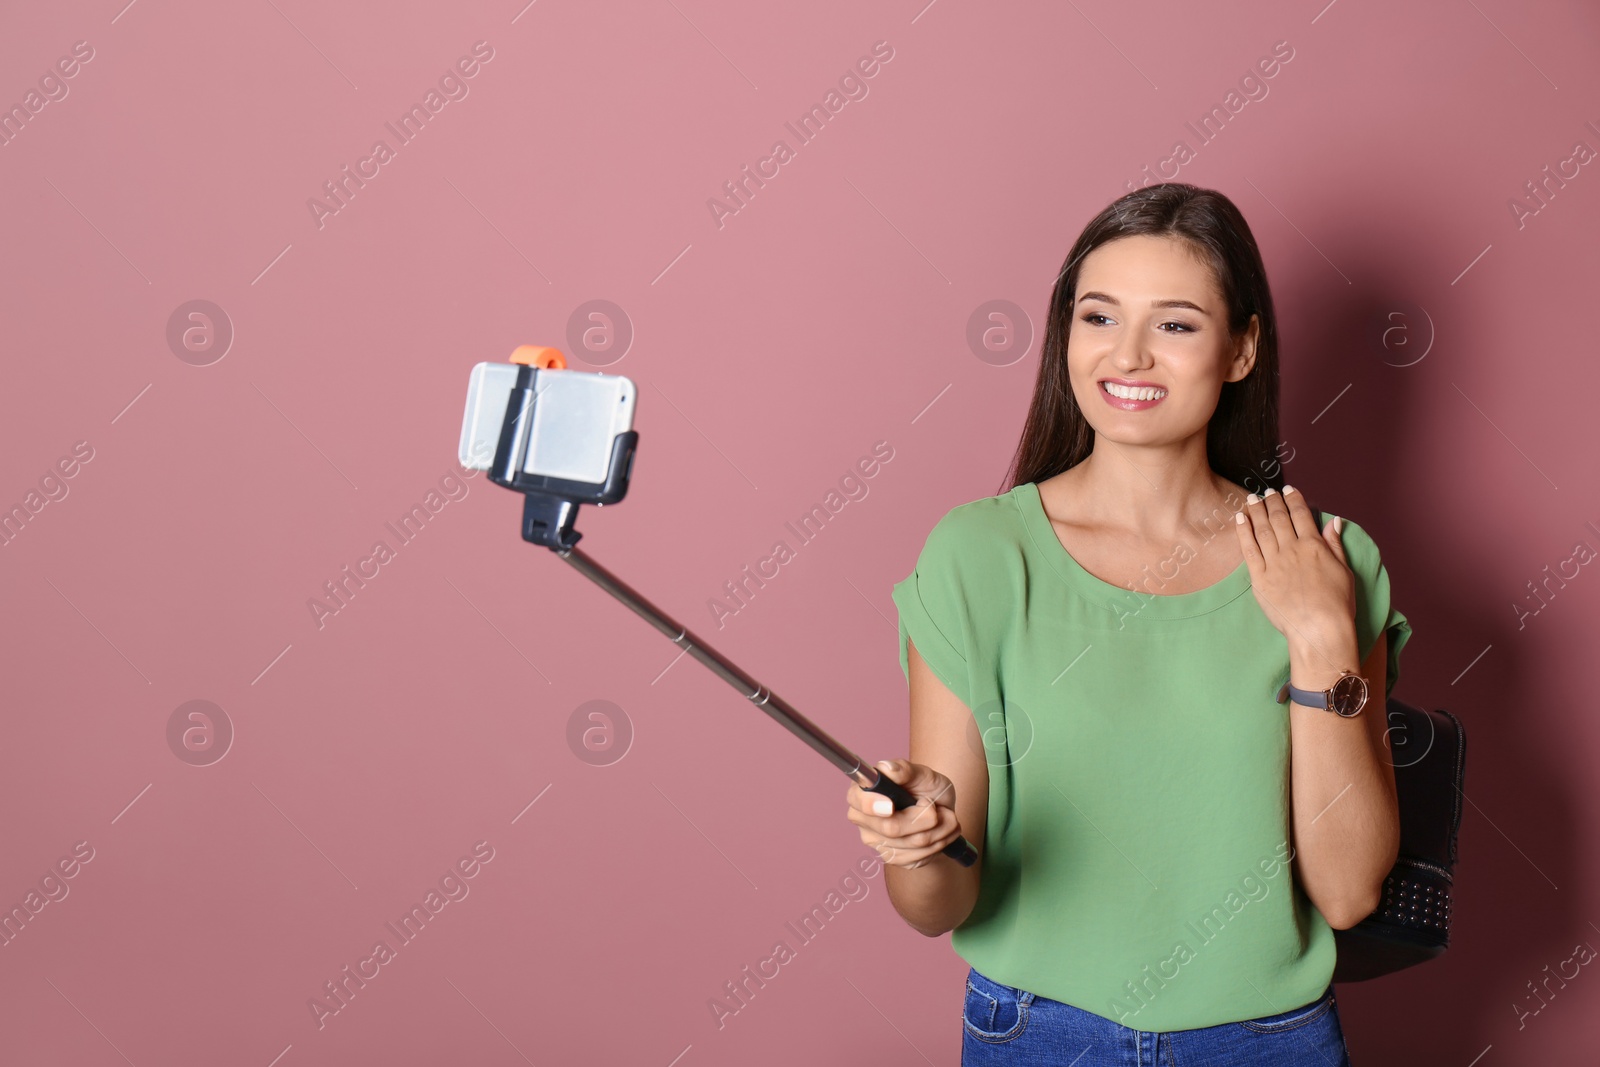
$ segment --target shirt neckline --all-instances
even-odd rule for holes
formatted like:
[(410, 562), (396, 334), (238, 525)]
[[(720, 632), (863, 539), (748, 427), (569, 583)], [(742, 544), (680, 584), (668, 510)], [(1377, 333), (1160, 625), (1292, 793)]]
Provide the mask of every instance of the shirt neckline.
[(1014, 487), (1010, 492), (1033, 544), (1067, 585), (1091, 603), (1121, 616), (1131, 615), (1156, 619), (1182, 619), (1208, 613), (1227, 605), (1251, 588), (1248, 561), (1244, 561), (1231, 573), (1212, 585), (1188, 592), (1168, 595), (1126, 588), (1103, 580), (1086, 570), (1067, 550), (1058, 537), (1043, 506), (1037, 483), (1029, 482)]

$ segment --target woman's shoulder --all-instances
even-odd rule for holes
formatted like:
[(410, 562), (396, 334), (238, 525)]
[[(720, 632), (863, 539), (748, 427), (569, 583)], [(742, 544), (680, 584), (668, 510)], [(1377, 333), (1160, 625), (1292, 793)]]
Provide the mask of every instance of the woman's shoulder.
[(1005, 555), (1005, 545), (1017, 542), (1026, 535), (1012, 494), (1008, 492), (979, 498), (955, 505), (946, 510), (927, 533), (916, 563), (917, 571), (925, 575), (939, 574), (964, 580), (984, 581)]
[(1003, 493), (979, 498), (955, 505), (946, 511), (929, 533), (929, 540), (964, 547), (975, 543), (992, 544), (995, 537), (1014, 536), (1020, 529), (1017, 522), (1019, 511), (1014, 494), (1020, 490), (1014, 489)]

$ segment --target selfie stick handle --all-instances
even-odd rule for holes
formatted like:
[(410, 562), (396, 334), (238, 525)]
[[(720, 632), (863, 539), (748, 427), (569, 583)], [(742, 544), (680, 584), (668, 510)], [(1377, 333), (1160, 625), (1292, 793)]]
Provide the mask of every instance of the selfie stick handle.
[[(579, 534), (571, 530), (571, 512), (561, 509), (552, 524), (552, 503), (547, 499), (537, 504), (531, 494), (527, 499), (524, 527), (525, 535), (541, 526), (548, 531), (552, 525), (568, 534), (562, 546), (547, 544), (554, 552), (730, 684), (761, 709), (855, 781), (863, 789), (889, 797), (896, 811), (914, 805), (916, 797), (843, 745), (785, 701), (706, 644), (699, 637), (655, 607), (649, 600), (574, 546)], [(964, 836), (959, 836), (941, 851), (964, 867), (971, 867), (979, 856)]]

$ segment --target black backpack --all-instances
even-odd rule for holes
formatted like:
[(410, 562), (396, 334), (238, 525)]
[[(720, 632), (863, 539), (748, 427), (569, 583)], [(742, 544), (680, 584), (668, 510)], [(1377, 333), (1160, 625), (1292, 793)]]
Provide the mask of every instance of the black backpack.
[(1464, 729), (1457, 718), (1443, 709), (1428, 711), (1389, 697), (1386, 702), (1401, 828), (1398, 860), (1385, 880), (1381, 905), (1355, 927), (1334, 931), (1337, 949), (1334, 983), (1368, 980), (1436, 958), (1448, 948), (1452, 882), (1461, 812), (1465, 745)]

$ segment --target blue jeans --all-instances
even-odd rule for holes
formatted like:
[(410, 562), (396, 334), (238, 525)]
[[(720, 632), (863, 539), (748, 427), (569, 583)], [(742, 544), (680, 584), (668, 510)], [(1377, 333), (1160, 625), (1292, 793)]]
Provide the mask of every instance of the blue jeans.
[(1285, 1012), (1243, 1021), (1173, 1032), (1146, 1032), (1129, 1028), (1096, 1014), (1013, 987), (995, 982), (974, 969), (969, 969), (963, 1012), (963, 1067), (984, 1067), (1001, 1064), (1028, 1067), (1262, 1067), (1350, 1067), (1331, 983), (1318, 999)]

